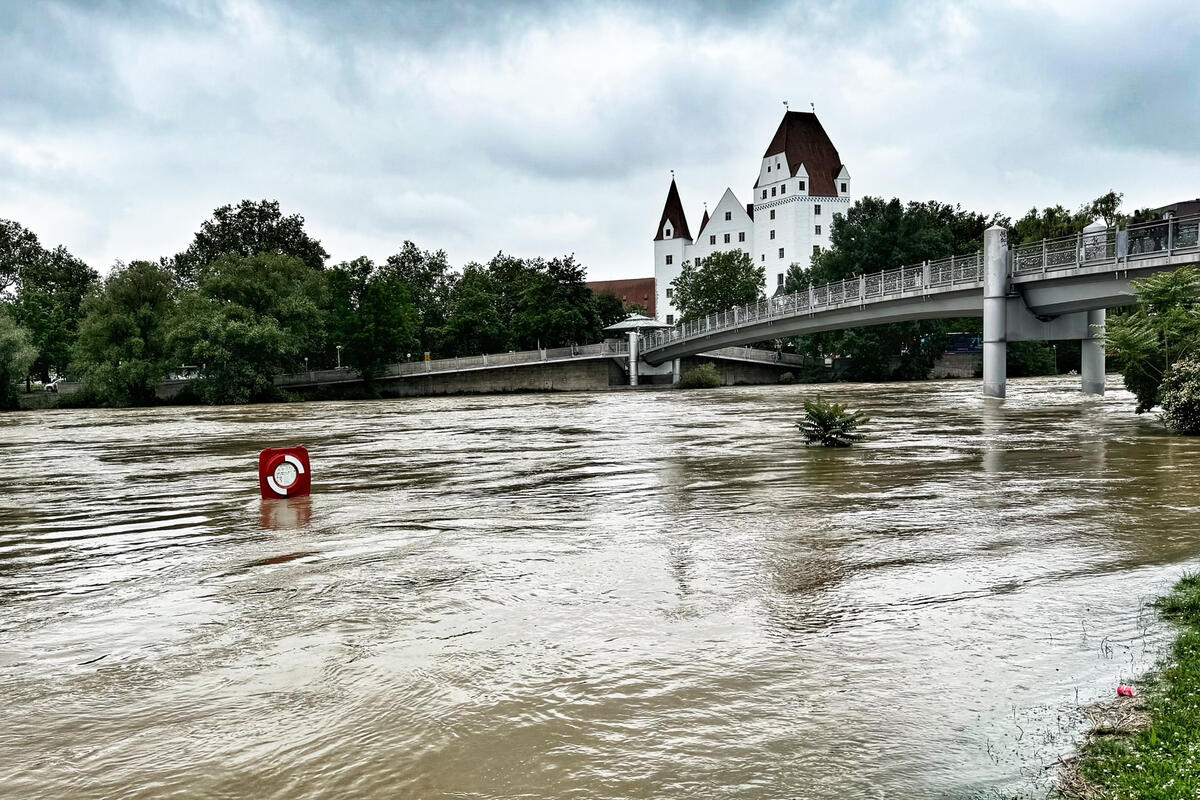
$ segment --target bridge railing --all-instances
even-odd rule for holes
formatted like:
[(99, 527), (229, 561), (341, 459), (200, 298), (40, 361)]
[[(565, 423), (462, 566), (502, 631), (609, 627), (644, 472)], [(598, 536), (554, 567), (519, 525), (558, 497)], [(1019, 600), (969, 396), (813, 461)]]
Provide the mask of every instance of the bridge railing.
[(906, 296), (933, 288), (980, 283), (983, 277), (982, 253), (974, 253), (833, 282), (794, 293), (778, 295), (680, 324), (673, 328), (655, 330), (643, 336), (643, 349), (650, 350), (683, 339), (741, 327), (767, 320), (823, 311), (848, 305), (863, 306), (870, 303)]
[(1111, 228), (1091, 230), (1017, 246), (1013, 250), (1012, 274), (1016, 276), (1051, 272), (1120, 262), (1141, 257), (1193, 251), (1200, 247), (1200, 214), (1176, 218), (1150, 221), (1129, 225), (1126, 229)]
[[(464, 370), (583, 358), (625, 355), (628, 351), (628, 340), (608, 340), (601, 343), (566, 347), (449, 358), (420, 361), (392, 363), (386, 366), (377, 377), (389, 378), (460, 371)], [(348, 367), (338, 370), (319, 370), (281, 375), (274, 381), (279, 387), (300, 386), (358, 380), (359, 372)]]

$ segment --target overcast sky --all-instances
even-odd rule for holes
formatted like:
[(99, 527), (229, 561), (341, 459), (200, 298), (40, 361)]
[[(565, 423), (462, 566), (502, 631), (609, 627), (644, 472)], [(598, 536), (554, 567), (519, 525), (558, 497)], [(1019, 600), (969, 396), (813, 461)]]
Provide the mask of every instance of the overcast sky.
[(788, 101), (796, 111), (815, 107), (852, 176), (854, 193), (957, 202), (973, 210), (1019, 215), (1032, 206), (1061, 203), (1073, 208), (1113, 187), (1132, 208), (1200, 197), (1200, 3), (1031, 0), (1011, 3), (867, 2), (560, 3), (211, 0), (56, 2), (0, 0), (0, 215), (32, 228), (48, 246), (61, 243), (103, 272), (116, 259), (154, 258), (180, 251), (215, 207), (244, 198), (276, 198), (287, 212), (299, 212), (336, 261), (367, 255), (381, 260), (409, 238), (425, 249), (445, 249), (456, 266), (503, 251), (520, 255), (576, 254), (595, 279), (652, 275), (652, 238), (673, 168), (694, 233), (704, 200), (714, 206), (727, 185), (748, 202), (760, 160)]

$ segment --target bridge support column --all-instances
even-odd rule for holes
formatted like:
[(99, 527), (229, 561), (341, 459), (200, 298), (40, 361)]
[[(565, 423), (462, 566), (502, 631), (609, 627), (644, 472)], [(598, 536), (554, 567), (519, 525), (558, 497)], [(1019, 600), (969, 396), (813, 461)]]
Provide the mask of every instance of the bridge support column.
[(1004, 398), (1006, 391), (1007, 305), (1006, 297), (1008, 290), (1007, 230), (999, 226), (992, 226), (984, 232), (984, 310), (983, 333), (983, 368), (984, 394), (989, 397)]
[(638, 386), (638, 368), (640, 359), (639, 346), (639, 335), (637, 331), (630, 331), (628, 334), (629, 340), (628, 348), (629, 386)]
[(1106, 317), (1106, 309), (1087, 311), (1088, 337), (1081, 341), (1081, 368), (1082, 390), (1085, 394), (1100, 395), (1105, 394), (1105, 346), (1102, 338)]
[(678, 384), (681, 378), (681, 359), (676, 358), (672, 362), (672, 384)]

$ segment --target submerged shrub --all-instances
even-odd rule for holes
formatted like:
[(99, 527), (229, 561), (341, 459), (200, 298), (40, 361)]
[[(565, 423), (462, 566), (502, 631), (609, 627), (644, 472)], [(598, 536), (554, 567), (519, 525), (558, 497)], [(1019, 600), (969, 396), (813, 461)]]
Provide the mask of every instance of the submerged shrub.
[(796, 383), (796, 377), (791, 371), (786, 371), (781, 374), (778, 379), (778, 383), (786, 385), (791, 385)]
[(711, 363), (706, 363), (685, 372), (681, 377), (676, 387), (683, 389), (706, 388), (715, 388), (724, 385), (724, 379), (719, 369)]
[(1192, 359), (1176, 362), (1163, 380), (1159, 391), (1162, 409), (1162, 420), (1171, 430), (1177, 433), (1195, 435), (1200, 434), (1200, 360)]
[(848, 447), (864, 438), (862, 434), (854, 432), (861, 426), (869, 422), (869, 418), (859, 411), (850, 411), (842, 404), (826, 402), (818, 396), (815, 400), (808, 399), (804, 401), (805, 416), (797, 422), (797, 427), (806, 440), (806, 445), (818, 444), (825, 447)]

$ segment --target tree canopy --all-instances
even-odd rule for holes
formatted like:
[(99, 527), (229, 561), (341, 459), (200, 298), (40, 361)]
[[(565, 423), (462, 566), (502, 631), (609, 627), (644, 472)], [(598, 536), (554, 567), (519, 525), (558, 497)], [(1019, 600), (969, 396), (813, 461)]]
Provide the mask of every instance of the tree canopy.
[(741, 250), (714, 252), (698, 266), (689, 261), (683, 265), (679, 275), (672, 283), (674, 305), (680, 312), (680, 322), (686, 322), (753, 302), (763, 297), (765, 269), (755, 264), (751, 256)]
[(117, 264), (104, 281), (102, 288), (85, 299), (72, 368), (96, 402), (111, 406), (145, 405), (154, 402), (156, 387), (166, 375), (169, 363), (166, 338), (166, 323), (176, 301), (177, 282), (173, 273), (160, 265), (145, 261), (135, 261), (128, 265)]
[(214, 210), (212, 218), (203, 222), (188, 248), (167, 262), (185, 283), (194, 283), (200, 270), (224, 255), (250, 257), (263, 253), (292, 257), (314, 270), (322, 270), (329, 256), (319, 241), (309, 236), (304, 227), (304, 218), (298, 214), (283, 215), (277, 200), (252, 201), (243, 199), (237, 206), (225, 205)]
[(195, 290), (184, 292), (168, 324), (168, 345), (175, 361), (202, 367), (194, 390), (201, 400), (211, 403), (241, 403), (275, 397), (274, 377), (282, 372), (299, 370), (303, 365), (302, 354), (319, 350), (324, 337), (323, 313), (325, 285), (322, 275), (295, 257), (260, 252), (252, 257), (225, 255), (200, 269)]
[(1175, 363), (1200, 355), (1200, 269), (1188, 267), (1171, 272), (1161, 273), (1133, 283), (1137, 293), (1134, 305), (1127, 313), (1110, 316), (1106, 322), (1105, 339), (1109, 355), (1115, 358), (1123, 374), (1125, 385), (1137, 398), (1137, 413), (1144, 413), (1159, 404), (1161, 385)]

